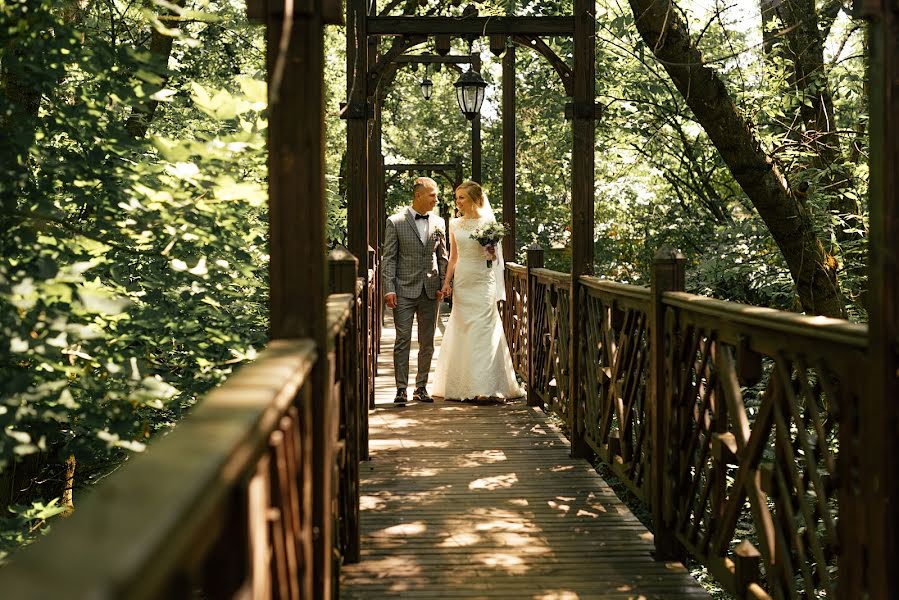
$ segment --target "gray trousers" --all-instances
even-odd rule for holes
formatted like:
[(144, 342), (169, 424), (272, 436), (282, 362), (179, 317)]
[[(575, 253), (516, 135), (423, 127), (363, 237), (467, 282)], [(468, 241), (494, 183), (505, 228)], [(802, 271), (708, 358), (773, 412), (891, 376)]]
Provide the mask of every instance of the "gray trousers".
[(413, 318), (417, 317), (418, 329), (418, 371), (416, 379), (416, 388), (426, 386), (434, 349), (434, 336), (437, 319), (438, 303), (436, 299), (431, 299), (424, 292), (416, 298), (406, 298), (398, 296), (397, 305), (394, 311), (394, 321), (396, 332), (396, 338), (393, 357), (397, 388), (406, 388), (408, 383), (409, 363)]

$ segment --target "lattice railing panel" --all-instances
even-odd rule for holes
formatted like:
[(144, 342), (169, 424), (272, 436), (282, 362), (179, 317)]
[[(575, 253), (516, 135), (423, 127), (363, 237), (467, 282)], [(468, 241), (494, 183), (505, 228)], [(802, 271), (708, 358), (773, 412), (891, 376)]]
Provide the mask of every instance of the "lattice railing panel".
[(650, 453), (650, 424), (647, 411), (647, 394), (650, 363), (649, 346), (649, 289), (585, 279), (580, 289), (583, 304), (586, 330), (581, 355), (585, 392), (585, 438), (601, 460), (642, 499), (646, 499)]
[[(864, 362), (864, 335), (823, 335), (808, 323), (803, 331), (738, 315), (766, 309), (730, 308), (731, 316), (690, 309), (685, 303), (666, 309), (668, 399), (671, 408), (668, 470), (671, 486), (665, 513), (678, 540), (732, 591), (737, 584), (731, 570), (734, 548), (746, 538), (762, 553), (763, 587), (777, 598), (835, 598), (838, 551), (838, 493), (839, 411), (858, 405), (861, 384), (852, 376)], [(781, 312), (783, 323), (800, 317)]]
[(569, 295), (570, 283), (562, 274), (540, 269), (540, 273), (535, 276), (534, 320), (535, 334), (535, 375), (534, 388), (542, 399), (545, 407), (563, 416), (567, 416), (568, 411), (567, 404), (569, 381), (568, 354), (570, 333), (568, 320), (570, 301)]
[(503, 309), (503, 320), (506, 337), (515, 370), (526, 381), (528, 374), (528, 348), (527, 301), (527, 268), (522, 266), (507, 263), (505, 272), (506, 282), (506, 299)]

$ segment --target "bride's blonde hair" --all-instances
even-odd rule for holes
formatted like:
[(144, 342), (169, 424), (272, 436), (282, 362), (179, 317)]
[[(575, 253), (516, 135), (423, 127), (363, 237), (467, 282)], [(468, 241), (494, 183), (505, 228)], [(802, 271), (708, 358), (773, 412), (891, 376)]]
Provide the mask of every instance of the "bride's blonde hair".
[(468, 197), (470, 201), (474, 204), (478, 211), (484, 207), (486, 196), (480, 184), (471, 180), (466, 180), (456, 188), (457, 192), (461, 190), (464, 195)]

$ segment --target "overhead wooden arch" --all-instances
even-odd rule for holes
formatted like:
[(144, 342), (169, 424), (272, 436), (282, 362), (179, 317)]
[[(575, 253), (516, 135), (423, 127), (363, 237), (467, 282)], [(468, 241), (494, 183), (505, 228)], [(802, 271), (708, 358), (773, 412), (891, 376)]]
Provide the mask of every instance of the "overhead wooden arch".
[[(347, 0), (347, 150), (348, 234), (351, 252), (365, 257), (370, 243), (378, 248), (382, 236), (383, 198), (372, 182), (383, 177), (383, 170), (373, 166), (383, 164), (380, 146), (380, 108), (377, 101), (383, 89), (385, 75), (390, 69), (393, 80), (398, 58), (433, 35), (438, 55), (448, 55), (452, 37), (473, 41), (480, 37), (489, 37), (491, 50), (505, 54), (503, 64), (503, 219), (514, 227), (515, 206), (514, 45), (530, 47), (546, 58), (560, 76), (566, 93), (573, 100), (565, 109), (572, 122), (572, 209), (571, 234), (572, 256), (569, 313), (570, 323), (570, 389), (576, 390), (581, 368), (575, 351), (580, 345), (581, 331), (574, 325), (580, 321), (581, 309), (580, 276), (592, 274), (594, 222), (593, 212), (595, 123), (595, 3), (590, 0), (574, 0), (573, 15), (545, 17), (493, 16), (483, 18), (468, 8), (462, 17), (378, 16), (376, 2), (372, 0)], [(571, 36), (574, 41), (573, 66), (567, 66), (543, 40), (541, 36)], [(571, 415), (572, 452), (577, 456), (588, 453), (577, 409)], [(378, 56), (378, 38), (387, 36), (397, 38), (383, 56)], [(504, 241), (510, 256), (515, 256), (514, 233)], [(362, 273), (368, 273), (368, 261), (360, 265)], [(478, 162), (472, 158), (473, 176)], [(581, 407), (582, 403), (575, 398), (574, 406)], [(510, 37), (512, 45), (505, 49)]]

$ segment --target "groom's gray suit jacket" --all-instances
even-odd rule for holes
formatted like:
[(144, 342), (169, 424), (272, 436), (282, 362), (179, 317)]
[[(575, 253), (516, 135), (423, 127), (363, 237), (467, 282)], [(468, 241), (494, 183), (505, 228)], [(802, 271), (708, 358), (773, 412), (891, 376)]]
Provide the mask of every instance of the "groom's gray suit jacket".
[(427, 235), (424, 244), (421, 240), (411, 208), (407, 208), (388, 218), (385, 233), (385, 238), (381, 262), (383, 294), (396, 293), (399, 297), (416, 298), (424, 291), (429, 298), (436, 298), (436, 293), (442, 286), (447, 266), (446, 224), (442, 218), (429, 213)]

